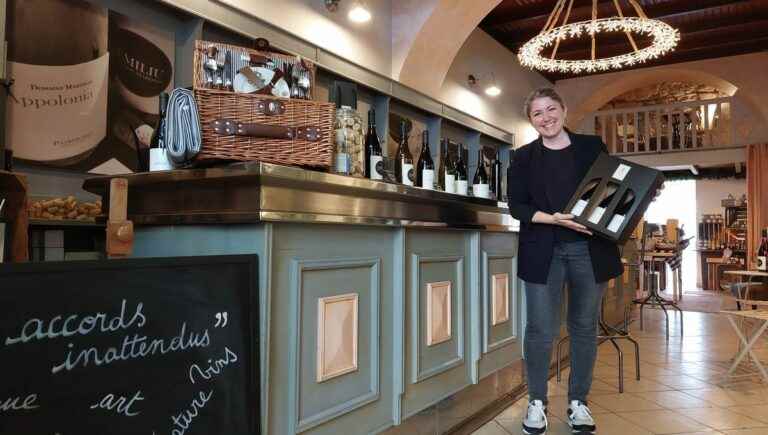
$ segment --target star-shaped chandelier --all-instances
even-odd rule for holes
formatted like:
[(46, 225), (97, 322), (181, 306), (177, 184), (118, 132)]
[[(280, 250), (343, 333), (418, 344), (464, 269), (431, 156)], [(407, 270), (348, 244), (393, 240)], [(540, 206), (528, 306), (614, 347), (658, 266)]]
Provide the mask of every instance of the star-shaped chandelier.
[[(603, 18), (597, 18), (597, 0), (592, 0), (592, 19), (568, 24), (574, 0), (558, 0), (544, 27), (540, 33), (522, 46), (518, 54), (521, 64), (530, 68), (549, 72), (574, 73), (606, 71), (636, 65), (661, 56), (669, 52), (675, 48), (680, 38), (679, 32), (664, 22), (648, 18), (637, 0), (627, 0), (636, 12), (637, 17), (625, 17), (618, 0), (613, 0), (618, 16)], [(605, 58), (596, 58), (596, 35), (624, 31), (633, 49), (633, 52)], [(579, 60), (556, 59), (556, 55), (560, 42), (567, 39), (576, 39), (585, 36), (591, 37), (591, 58)], [(653, 42), (649, 46), (639, 49), (632, 35), (651, 36)], [(547, 58), (541, 54), (552, 46), (551, 55)], [(562, 22), (558, 25), (561, 15), (563, 16)]]

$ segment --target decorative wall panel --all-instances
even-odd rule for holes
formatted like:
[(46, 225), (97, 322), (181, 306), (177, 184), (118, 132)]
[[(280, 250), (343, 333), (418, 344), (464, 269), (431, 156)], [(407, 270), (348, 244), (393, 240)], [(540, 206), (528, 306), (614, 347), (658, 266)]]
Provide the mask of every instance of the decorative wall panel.
[(450, 340), (451, 336), (451, 281), (442, 281), (444, 282), (427, 283), (427, 320), (426, 324), (427, 334), (427, 346), (433, 346)]
[(317, 383), (358, 370), (358, 293), (350, 293), (337, 296), (318, 298), (317, 345)]
[(509, 321), (509, 274), (507, 273), (492, 274), (491, 305), (491, 315), (492, 313), (491, 325), (494, 326)]

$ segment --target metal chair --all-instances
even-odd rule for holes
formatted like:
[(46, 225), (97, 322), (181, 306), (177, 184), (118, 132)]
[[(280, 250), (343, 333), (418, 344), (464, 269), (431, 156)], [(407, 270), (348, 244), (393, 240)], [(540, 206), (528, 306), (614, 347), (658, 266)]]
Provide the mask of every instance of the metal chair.
[[(624, 378), (623, 365), (624, 357), (623, 352), (616, 341), (622, 339), (630, 341), (633, 345), (635, 350), (635, 365), (636, 379), (640, 381), (640, 369), (639, 346), (636, 340), (632, 337), (628, 331), (629, 316), (630, 310), (625, 308), (623, 326), (621, 329), (613, 327), (605, 322), (605, 307), (606, 295), (604, 295), (601, 304), (599, 327), (601, 334), (597, 336), (598, 340), (609, 340), (617, 352), (618, 361), (619, 389), (620, 394), (624, 392)], [(566, 336), (558, 340), (556, 360), (557, 360), (556, 377), (558, 384), (561, 380), (562, 346), (570, 337)]]

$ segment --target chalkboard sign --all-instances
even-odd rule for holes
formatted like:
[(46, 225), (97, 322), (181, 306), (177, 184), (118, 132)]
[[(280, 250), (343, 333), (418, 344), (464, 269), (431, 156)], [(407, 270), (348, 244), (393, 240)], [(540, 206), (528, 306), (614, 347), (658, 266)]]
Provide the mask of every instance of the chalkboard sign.
[(0, 435), (52, 435), (255, 435), (259, 434), (257, 302), (257, 256), (216, 256), (176, 258), (0, 265)]

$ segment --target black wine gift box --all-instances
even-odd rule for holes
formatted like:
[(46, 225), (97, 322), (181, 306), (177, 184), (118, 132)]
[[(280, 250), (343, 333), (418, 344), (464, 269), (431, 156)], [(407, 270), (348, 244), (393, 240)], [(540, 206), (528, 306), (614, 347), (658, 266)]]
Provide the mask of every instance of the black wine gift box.
[(648, 207), (656, 192), (665, 180), (661, 171), (601, 153), (591, 167), (568, 203), (564, 213), (574, 214), (574, 220), (590, 229), (594, 234), (618, 243), (626, 242)]

